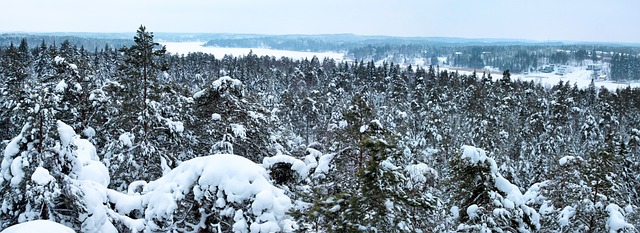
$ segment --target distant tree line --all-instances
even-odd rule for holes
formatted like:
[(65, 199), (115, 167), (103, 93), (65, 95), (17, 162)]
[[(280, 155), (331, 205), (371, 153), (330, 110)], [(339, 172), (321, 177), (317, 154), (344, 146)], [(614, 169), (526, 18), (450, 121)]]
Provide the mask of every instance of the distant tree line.
[(125, 46), (130, 46), (132, 42), (126, 39), (105, 39), (89, 38), (70, 36), (61, 36), (39, 35), (6, 34), (2, 34), (0, 37), (0, 47), (7, 47), (13, 44), (14, 46), (20, 44), (22, 40), (25, 40), (28, 44), (35, 45), (43, 43), (50, 45), (57, 44), (59, 47), (61, 43), (67, 41), (73, 44), (77, 47), (94, 52), (96, 49), (99, 50), (108, 47), (112, 49), (116, 49)]
[(612, 57), (611, 64), (611, 71), (610, 75), (612, 80), (619, 81), (640, 80), (640, 56), (636, 56), (628, 54), (616, 54)]

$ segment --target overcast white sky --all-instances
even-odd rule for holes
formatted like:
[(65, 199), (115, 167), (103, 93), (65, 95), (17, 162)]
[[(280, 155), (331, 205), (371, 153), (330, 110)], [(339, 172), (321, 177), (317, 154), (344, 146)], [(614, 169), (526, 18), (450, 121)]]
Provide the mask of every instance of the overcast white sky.
[(430, 36), (476, 38), (506, 38), (540, 40), (604, 41), (611, 42), (640, 42), (640, 1), (635, 0), (433, 0), (275, 0), (56, 0), (9, 0), (2, 3), (3, 9), (0, 15), (0, 32), (134, 32), (140, 24), (144, 24), (150, 32), (201, 32), (224, 33), (291, 34), (312, 34), (351, 33), (363, 35)]

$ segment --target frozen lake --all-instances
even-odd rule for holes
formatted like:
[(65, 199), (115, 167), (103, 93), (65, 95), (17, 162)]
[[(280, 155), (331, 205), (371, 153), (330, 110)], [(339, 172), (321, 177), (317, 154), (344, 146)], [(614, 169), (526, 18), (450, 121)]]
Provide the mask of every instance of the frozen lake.
[(336, 52), (304, 52), (298, 51), (278, 50), (266, 48), (236, 48), (214, 47), (205, 47), (203, 42), (160, 42), (160, 44), (165, 45), (168, 52), (174, 54), (186, 54), (196, 52), (201, 52), (211, 54), (218, 58), (222, 58), (224, 55), (241, 56), (248, 54), (250, 51), (259, 56), (273, 56), (277, 58), (283, 57), (287, 57), (295, 59), (304, 59), (306, 58), (311, 59), (314, 55), (320, 59), (331, 58), (337, 61), (341, 61), (344, 60), (345, 54)]

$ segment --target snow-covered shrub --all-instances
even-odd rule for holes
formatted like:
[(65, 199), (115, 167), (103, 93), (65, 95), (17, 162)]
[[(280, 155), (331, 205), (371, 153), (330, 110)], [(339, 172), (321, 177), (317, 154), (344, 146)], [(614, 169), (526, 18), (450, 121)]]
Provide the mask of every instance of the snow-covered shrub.
[(50, 133), (54, 137), (46, 140), (51, 143), (43, 144), (44, 148), (40, 151), (32, 149), (34, 144), (32, 127), (28, 125), (23, 128), (23, 132), (6, 147), (2, 167), (2, 193), (5, 195), (0, 213), (3, 227), (19, 223), (41, 219), (46, 219), (60, 223), (83, 232), (116, 232), (108, 219), (106, 207), (102, 204), (106, 202), (105, 189), (109, 182), (109, 174), (105, 166), (98, 161), (95, 147), (85, 139), (80, 139), (71, 127), (58, 120)]
[[(131, 230), (144, 228), (144, 230), (153, 232), (162, 231), (197, 232), (201, 231), (216, 232), (269, 232), (292, 231), (287, 223), (289, 218), (287, 213), (292, 204), (290, 198), (280, 189), (273, 186), (270, 182), (268, 173), (263, 167), (237, 155), (225, 154), (220, 154), (196, 158), (186, 161), (159, 179), (145, 184), (141, 194), (126, 194), (109, 191), (109, 201), (114, 204), (119, 215), (119, 221)], [(143, 220), (125, 217), (137, 209), (143, 214)]]

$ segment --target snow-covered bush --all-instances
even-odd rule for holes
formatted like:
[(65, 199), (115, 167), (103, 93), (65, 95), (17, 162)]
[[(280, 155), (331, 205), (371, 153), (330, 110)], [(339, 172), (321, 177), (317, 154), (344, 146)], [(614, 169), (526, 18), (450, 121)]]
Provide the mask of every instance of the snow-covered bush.
[(50, 133), (53, 137), (46, 140), (52, 143), (43, 144), (40, 151), (33, 149), (34, 145), (32, 126), (28, 125), (23, 128), (23, 132), (7, 146), (2, 164), (2, 193), (5, 195), (0, 213), (3, 227), (29, 221), (41, 219), (47, 219), (61, 223), (82, 232), (115, 232), (107, 217), (105, 204), (104, 189), (109, 183), (109, 174), (106, 168), (98, 159), (95, 147), (85, 139), (80, 139), (71, 127), (58, 120)]
[[(263, 167), (240, 156), (228, 154), (220, 154), (196, 158), (186, 161), (159, 179), (148, 183), (139, 194), (133, 193), (125, 194), (113, 191), (108, 191), (109, 201), (114, 204), (120, 222), (131, 230), (138, 230), (142, 229), (153, 232), (162, 231), (196, 232), (200, 231), (217, 232), (267, 232), (292, 231), (287, 213), (292, 204), (290, 198), (280, 189), (273, 186), (270, 182), (268, 173)], [(126, 216), (137, 210), (142, 214), (142, 219), (130, 218)]]

